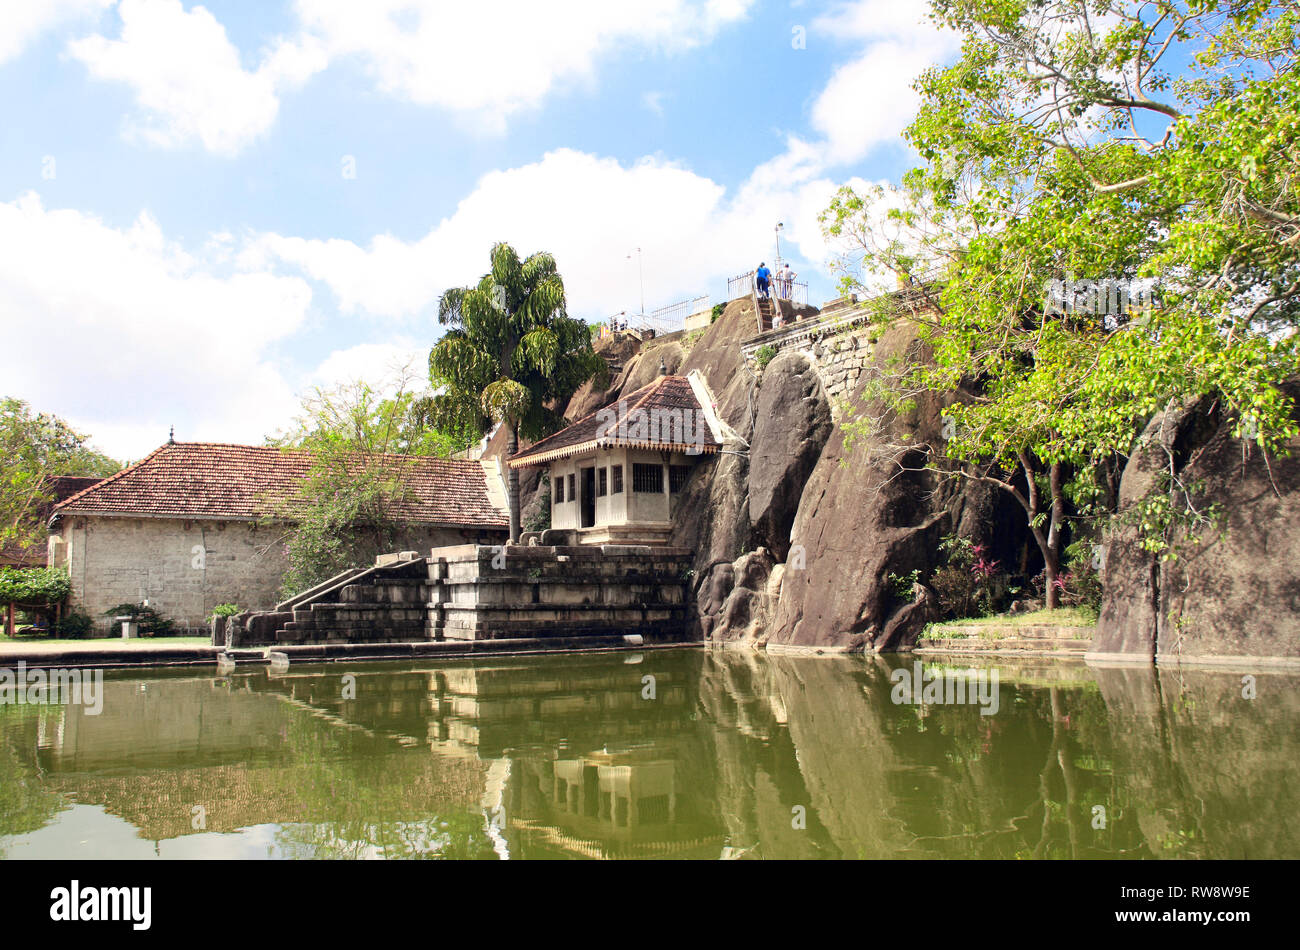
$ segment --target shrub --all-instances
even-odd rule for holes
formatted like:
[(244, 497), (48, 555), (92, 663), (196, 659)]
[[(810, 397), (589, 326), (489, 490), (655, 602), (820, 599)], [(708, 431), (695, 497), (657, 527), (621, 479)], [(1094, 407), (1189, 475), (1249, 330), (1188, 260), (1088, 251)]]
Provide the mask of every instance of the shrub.
[(915, 569), (905, 575), (899, 575), (894, 572), (889, 572), (886, 577), (889, 593), (893, 602), (902, 605), (910, 604), (914, 598), (914, 586), (920, 582), (920, 569)]
[(757, 365), (760, 370), (764, 369), (772, 360), (777, 354), (777, 350), (769, 344), (764, 344), (755, 351), (755, 358)]
[[(106, 617), (129, 616), (139, 625), (140, 635), (159, 636), (174, 636), (178, 634), (173, 621), (164, 617), (154, 608), (141, 605), (124, 603), (110, 608), (103, 613)], [(116, 624), (109, 629), (111, 633), (114, 629), (120, 634)]]
[(240, 613), (240, 609), (237, 604), (229, 603), (216, 605), (213, 609), (209, 619), (217, 617), (229, 617)]
[(711, 323), (715, 323), (725, 310), (725, 304), (721, 303), (713, 305), (711, 312)]
[(948, 535), (940, 541), (939, 550), (947, 555), (948, 563), (934, 573), (930, 584), (946, 615), (958, 618), (992, 614), (996, 610), (1007, 592), (1008, 576), (998, 560), (990, 559), (984, 546), (954, 535)]
[(70, 639), (83, 639), (93, 630), (94, 622), (90, 615), (78, 608), (72, 608), (63, 615), (55, 626), (54, 631), (57, 636)]

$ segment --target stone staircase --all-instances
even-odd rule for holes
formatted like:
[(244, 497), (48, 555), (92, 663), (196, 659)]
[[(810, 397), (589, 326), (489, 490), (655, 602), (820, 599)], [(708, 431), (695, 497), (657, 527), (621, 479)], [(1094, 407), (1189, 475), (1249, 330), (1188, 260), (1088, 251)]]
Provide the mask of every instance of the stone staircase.
[(1067, 657), (1082, 657), (1091, 647), (1094, 628), (1048, 625), (1005, 626), (944, 624), (936, 633), (936, 638), (919, 640), (914, 651), (919, 654), (942, 653), (1009, 655), (1049, 655)]
[(280, 626), (272, 641), (278, 644), (405, 642), (426, 640), (426, 604), (428, 600), (428, 559), (413, 552), (405, 552), (394, 560), (338, 577), (278, 607), (289, 607), (292, 618)]
[(772, 299), (755, 296), (755, 300), (758, 316), (759, 332), (765, 332), (773, 328), (774, 305)]

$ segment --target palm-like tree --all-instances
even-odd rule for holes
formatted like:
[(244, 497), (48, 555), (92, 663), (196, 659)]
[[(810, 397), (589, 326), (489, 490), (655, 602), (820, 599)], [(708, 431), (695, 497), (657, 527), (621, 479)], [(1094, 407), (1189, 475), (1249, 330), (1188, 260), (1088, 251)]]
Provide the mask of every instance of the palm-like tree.
[[(420, 410), (431, 424), (444, 431), (486, 433), (498, 422), (507, 426), (509, 456), (517, 452), (520, 435), (536, 441), (561, 427), (564, 418), (558, 410), (586, 380), (606, 371), (604, 360), (592, 350), (589, 325), (567, 316), (564, 286), (552, 255), (540, 251), (521, 261), (512, 246), (498, 242), (491, 251), (491, 270), (473, 287), (448, 289), (439, 300), (439, 323), (450, 327), (429, 353), (429, 371), (435, 394), (424, 401)], [(509, 468), (510, 540), (516, 542), (521, 531), (518, 473)]]

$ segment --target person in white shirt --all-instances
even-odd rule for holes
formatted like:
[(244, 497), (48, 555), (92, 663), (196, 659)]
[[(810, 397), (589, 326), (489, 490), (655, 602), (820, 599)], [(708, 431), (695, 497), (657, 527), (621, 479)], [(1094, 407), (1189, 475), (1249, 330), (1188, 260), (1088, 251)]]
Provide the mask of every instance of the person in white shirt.
[(792, 270), (789, 264), (786, 263), (781, 275), (781, 283), (782, 291), (781, 296), (785, 299), (792, 299), (793, 282), (796, 275)]

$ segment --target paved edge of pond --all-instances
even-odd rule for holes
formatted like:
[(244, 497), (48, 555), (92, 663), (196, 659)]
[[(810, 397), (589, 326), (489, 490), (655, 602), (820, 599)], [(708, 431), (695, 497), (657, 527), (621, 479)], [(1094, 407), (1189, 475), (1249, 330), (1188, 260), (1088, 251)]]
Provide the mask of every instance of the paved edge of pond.
[(584, 652), (639, 651), (701, 646), (700, 642), (636, 642), (622, 635), (609, 636), (512, 639), (473, 641), (437, 641), (358, 644), (321, 644), (229, 649), (211, 646), (156, 647), (144, 649), (66, 647), (44, 651), (21, 651), (0, 649), (0, 667), (21, 662), (28, 668), (137, 668), (216, 665), (221, 655), (239, 665), (271, 664), (273, 653), (282, 655), (291, 662), (308, 663), (366, 660), (401, 660), (440, 657), (453, 658), (492, 655), (541, 655)]

